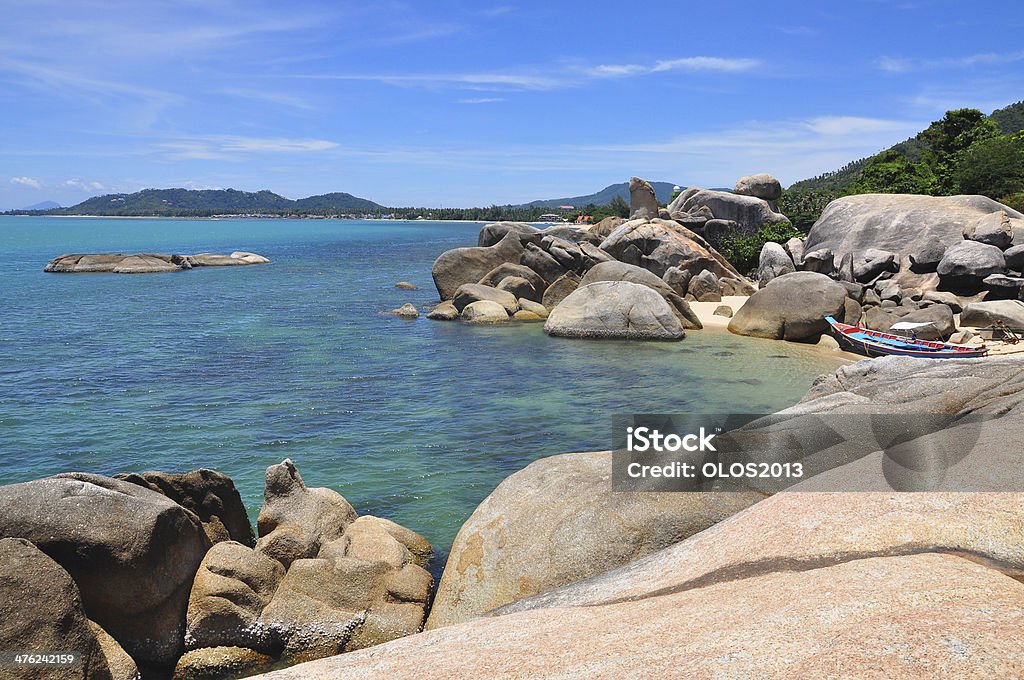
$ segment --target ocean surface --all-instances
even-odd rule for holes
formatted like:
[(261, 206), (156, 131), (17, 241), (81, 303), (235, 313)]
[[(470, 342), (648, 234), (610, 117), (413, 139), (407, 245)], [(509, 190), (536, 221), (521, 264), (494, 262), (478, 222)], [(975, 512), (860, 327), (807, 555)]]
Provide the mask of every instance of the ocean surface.
[[(186, 471), (205, 466), (232, 476), (254, 521), (261, 503), (264, 468), (285, 458), (294, 460), (308, 486), (326, 486), (341, 492), (359, 512), (386, 517), (423, 533), (445, 556), (461, 524), (502, 479), (538, 458), (564, 452), (610, 448), (612, 414), (673, 412), (768, 413), (796, 402), (818, 374), (832, 371), (842, 362), (811, 348), (708, 331), (691, 333), (679, 344), (554, 339), (544, 335), (541, 324), (478, 327), (423, 318), (407, 321), (380, 314), (408, 301), (420, 307), (438, 300), (430, 275), (431, 263), (445, 249), (474, 244), (481, 224), (377, 221), (108, 219), (0, 217), (0, 484), (25, 481), (60, 472)], [(75, 252), (225, 252), (249, 250), (271, 258), (273, 264), (146, 275), (45, 274), (42, 267), (54, 256)], [(419, 284), (417, 292), (394, 289), (401, 279)]]

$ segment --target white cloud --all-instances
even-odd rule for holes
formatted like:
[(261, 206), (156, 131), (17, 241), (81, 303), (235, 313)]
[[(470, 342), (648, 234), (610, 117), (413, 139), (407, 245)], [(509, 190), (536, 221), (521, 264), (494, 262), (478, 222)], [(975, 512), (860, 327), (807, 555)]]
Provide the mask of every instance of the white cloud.
[(319, 152), (332, 149), (338, 146), (335, 142), (314, 139), (270, 138), (235, 136), (208, 136), (169, 140), (156, 144), (157, 148), (169, 152), (170, 157), (177, 159), (222, 160), (240, 160), (245, 154), (286, 154)]
[(462, 104), (477, 105), (503, 102), (506, 99), (499, 97), (482, 97), (480, 98), (471, 98), (459, 99), (458, 103)]
[(43, 185), (39, 180), (31, 177), (23, 176), (10, 177), (10, 183), (16, 185), (23, 186), (35, 189), (41, 189)]
[(979, 53), (968, 55), (935, 59), (920, 59), (916, 60), (886, 56), (883, 56), (876, 60), (876, 66), (882, 70), (892, 73), (903, 73), (915, 71), (956, 68), (967, 68), (978, 66), (998, 65), (1024, 61), (1024, 51), (1004, 53)]
[(586, 74), (594, 78), (613, 77), (624, 77), (674, 71), (735, 73), (752, 70), (759, 66), (761, 62), (755, 59), (747, 58), (730, 58), (698, 56), (665, 60), (659, 60), (650, 65), (632, 64), (604, 64), (584, 70)]
[(63, 183), (64, 187), (72, 188), (84, 191), (101, 191), (105, 188), (103, 184), (97, 181), (84, 181), (77, 178), (70, 178)]

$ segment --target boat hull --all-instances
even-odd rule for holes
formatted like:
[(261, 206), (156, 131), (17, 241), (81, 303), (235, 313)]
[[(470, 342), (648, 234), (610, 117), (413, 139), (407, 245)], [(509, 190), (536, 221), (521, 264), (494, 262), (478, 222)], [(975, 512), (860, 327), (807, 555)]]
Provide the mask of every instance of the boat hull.
[(914, 340), (839, 322), (828, 316), (828, 321), (836, 339), (842, 349), (870, 357), (889, 356), (905, 356), (936, 359), (951, 358), (976, 358), (986, 356), (989, 350), (984, 346), (974, 347), (929, 341)]

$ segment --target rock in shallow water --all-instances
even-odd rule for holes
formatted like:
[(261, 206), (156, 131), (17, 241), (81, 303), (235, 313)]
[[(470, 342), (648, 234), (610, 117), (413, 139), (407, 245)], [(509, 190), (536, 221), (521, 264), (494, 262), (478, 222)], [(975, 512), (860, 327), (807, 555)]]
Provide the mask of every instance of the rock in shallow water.
[(231, 266), (270, 263), (268, 259), (257, 254), (241, 251), (236, 251), (229, 255), (203, 253), (195, 255), (135, 254), (78, 254), (62, 255), (54, 259), (44, 267), (44, 272), (61, 273), (86, 273), (105, 272), (131, 274), (138, 273), (155, 273), (181, 271), (204, 266)]
[(682, 326), (672, 309), (661, 295), (646, 286), (624, 281), (602, 281), (582, 286), (573, 292), (551, 311), (544, 328), (549, 335), (574, 338), (656, 340), (680, 340), (685, 336)]
[(502, 323), (508, 321), (509, 317), (508, 313), (504, 307), (496, 302), (489, 300), (479, 300), (466, 305), (461, 314), (462, 320), (472, 323), (483, 324)]

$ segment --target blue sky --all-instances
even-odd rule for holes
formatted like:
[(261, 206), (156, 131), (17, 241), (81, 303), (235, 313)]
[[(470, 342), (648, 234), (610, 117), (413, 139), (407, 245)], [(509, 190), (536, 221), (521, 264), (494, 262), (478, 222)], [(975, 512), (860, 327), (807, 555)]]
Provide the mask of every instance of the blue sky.
[(556, 2), (375, 2), (272, 2), (229, 0), (119, 2), (34, 0), (4, 0), (0, 34), (0, 208), (22, 207), (48, 198), (69, 206), (92, 195), (154, 187), (269, 189), (291, 198), (342, 190), (388, 205), (473, 206), (589, 193), (630, 176), (706, 186), (731, 185), (741, 174), (770, 171), (786, 184), (836, 167), (902, 140), (953, 107), (972, 106), (988, 111), (1024, 98), (1024, 10), (1018, 2), (936, 2), (853, 0), (842, 2)]

